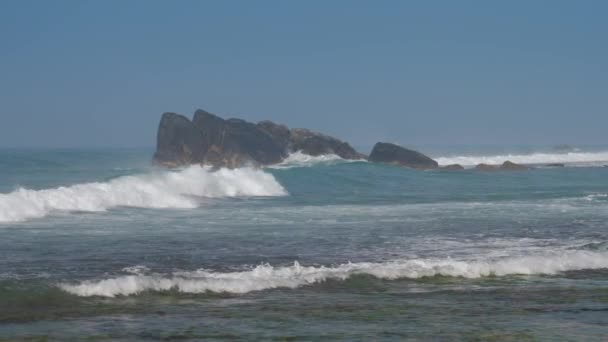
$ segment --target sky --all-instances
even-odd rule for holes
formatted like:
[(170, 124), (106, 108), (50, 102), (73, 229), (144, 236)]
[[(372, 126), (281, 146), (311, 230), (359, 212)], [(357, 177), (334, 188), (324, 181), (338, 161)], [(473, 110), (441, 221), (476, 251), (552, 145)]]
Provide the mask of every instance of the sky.
[(369, 146), (379, 140), (409, 145), (495, 145), (608, 144), (608, 1), (386, 1), (263, 1), (53, 0), (0, 0), (0, 147), (121, 147), (154, 146), (160, 114), (169, 111), (190, 116), (198, 107), (225, 117), (237, 117), (254, 121), (268, 119), (296, 127), (307, 127), (342, 138), (357, 146)]

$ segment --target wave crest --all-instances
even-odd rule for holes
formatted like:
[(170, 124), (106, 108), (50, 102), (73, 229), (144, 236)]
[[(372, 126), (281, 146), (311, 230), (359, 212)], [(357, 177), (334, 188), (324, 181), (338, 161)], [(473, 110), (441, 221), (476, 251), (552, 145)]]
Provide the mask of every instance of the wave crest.
[(448, 156), (435, 158), (437, 162), (441, 165), (460, 164), (466, 166), (473, 166), (481, 163), (490, 164), (501, 164), (507, 160), (517, 163), (524, 164), (536, 164), (559, 163), (563, 163), (587, 165), (604, 165), (608, 160), (608, 152), (569, 152), (567, 153), (543, 153), (521, 154), (488, 155), (484, 156)]
[(97, 212), (120, 206), (148, 208), (194, 208), (199, 205), (195, 197), (207, 197), (211, 198), (247, 196), (276, 196), (287, 195), (286, 191), (275, 179), (272, 175), (259, 170), (247, 168), (231, 170), (223, 169), (212, 172), (208, 167), (192, 166), (179, 171), (157, 171), (146, 174), (120, 177), (107, 182), (94, 182), (41, 190), (33, 190), (20, 188), (10, 193), (0, 195), (0, 222), (16, 222), (43, 217), (55, 211), (76, 211)]
[(472, 261), (445, 259), (422, 259), (398, 260), (380, 263), (350, 263), (332, 267), (301, 266), (297, 261), (292, 266), (276, 267), (266, 264), (260, 265), (248, 271), (223, 273), (200, 270), (192, 272), (176, 272), (169, 276), (158, 275), (134, 274), (96, 281), (85, 281), (79, 284), (60, 284), (63, 290), (78, 296), (100, 296), (109, 297), (134, 295), (146, 291), (165, 291), (174, 290), (185, 293), (225, 292), (239, 294), (275, 288), (295, 288), (322, 282), (330, 279), (344, 280), (354, 275), (369, 275), (382, 279), (392, 280), (403, 278), (417, 279), (422, 277), (443, 276), (474, 278), (493, 276), (545, 274), (555, 274), (560, 272), (587, 269), (608, 268), (608, 253), (584, 250), (564, 251), (560, 254), (513, 257), (490, 261)]
[(310, 167), (321, 164), (322, 165), (331, 165), (339, 163), (354, 162), (364, 162), (364, 159), (356, 159), (354, 160), (344, 159), (337, 155), (333, 154), (329, 154), (317, 156), (314, 156), (302, 153), (300, 150), (296, 152), (292, 153), (280, 163), (267, 167), (274, 169), (286, 169), (298, 167)]

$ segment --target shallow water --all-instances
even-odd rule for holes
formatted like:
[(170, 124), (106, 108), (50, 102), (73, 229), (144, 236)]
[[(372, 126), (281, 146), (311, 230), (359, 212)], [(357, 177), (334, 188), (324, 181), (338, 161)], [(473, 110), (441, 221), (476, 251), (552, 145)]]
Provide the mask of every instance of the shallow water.
[(332, 157), (314, 158), (295, 156), (282, 165), (264, 170), (245, 169), (216, 172), (197, 167), (171, 172), (150, 167), (150, 150), (2, 150), (0, 158), (0, 340), (117, 340), (286, 339), (401, 340), (405, 339), (532, 340), (602, 340), (608, 331), (608, 168), (602, 167), (602, 151), (594, 151), (597, 161), (563, 160), (577, 167), (539, 168), (524, 172), (418, 171), (357, 161), (348, 163)]

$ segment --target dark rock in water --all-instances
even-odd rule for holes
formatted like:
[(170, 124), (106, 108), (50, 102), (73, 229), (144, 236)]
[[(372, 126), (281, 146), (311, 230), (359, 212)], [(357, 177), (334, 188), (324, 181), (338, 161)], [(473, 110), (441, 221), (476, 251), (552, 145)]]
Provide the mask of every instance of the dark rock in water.
[(565, 167), (565, 164), (561, 163), (549, 163), (551, 164), (546, 164), (547, 167)]
[(514, 171), (521, 170), (526, 170), (530, 169), (528, 166), (520, 164), (517, 164), (510, 161), (505, 161), (500, 167), (501, 170), (510, 170)]
[(202, 159), (206, 152), (206, 148), (203, 135), (189, 119), (181, 115), (174, 113), (164, 113), (161, 118), (157, 135), (157, 148), (154, 157), (155, 161), (162, 165), (170, 167), (199, 163)]
[(438, 163), (427, 156), (416, 151), (410, 150), (394, 144), (379, 142), (374, 146), (368, 159), (372, 162), (376, 162), (393, 164), (418, 169), (433, 169), (438, 167)]
[(486, 163), (481, 163), (475, 166), (476, 171), (477, 170), (484, 171), (495, 171), (499, 170), (499, 167), (495, 165), (485, 164)]
[(262, 121), (257, 124), (257, 127), (271, 137), (276, 144), (282, 148), (286, 152), (290, 150), (291, 140), (291, 132), (287, 126), (275, 123), (271, 121)]
[(286, 156), (285, 149), (280, 146), (266, 133), (255, 124), (239, 119), (231, 119), (225, 120), (217, 116), (202, 110), (197, 110), (194, 116), (193, 123), (202, 133), (206, 147), (206, 153), (201, 163), (209, 165), (233, 168), (249, 164), (256, 165), (266, 165), (280, 162)]
[(528, 170), (529, 168), (528, 166), (514, 163), (510, 161), (505, 161), (502, 165), (498, 166), (499, 165), (479, 164), (475, 167), (476, 170), (485, 171), (495, 171), (504, 170), (509, 171)]
[(460, 170), (464, 170), (464, 168), (462, 165), (458, 164), (451, 164), (449, 165), (441, 166), (440, 169), (443, 170), (448, 170), (453, 171)]
[(316, 156), (328, 154), (335, 154), (345, 159), (361, 159), (365, 156), (357, 152), (347, 143), (332, 137), (305, 129), (291, 129), (290, 148), (294, 151), (300, 151), (305, 154)]
[(256, 124), (239, 119), (225, 119), (203, 110), (196, 110), (192, 122), (185, 117), (174, 113), (164, 113), (159, 128), (157, 142), (157, 150), (154, 157), (156, 162), (171, 167), (194, 164), (210, 165), (216, 167), (226, 167), (233, 168), (250, 165), (259, 166), (274, 164), (281, 162), (291, 152), (299, 151), (303, 153), (315, 156), (326, 154), (335, 154), (346, 159), (357, 159), (366, 157), (356, 152), (348, 143), (329, 136), (303, 129), (290, 130), (286, 126), (267, 121)]
[(221, 145), (226, 124), (226, 120), (208, 112), (199, 109), (195, 113), (192, 122), (197, 127), (204, 137), (204, 141), (205, 149), (207, 149), (213, 145)]

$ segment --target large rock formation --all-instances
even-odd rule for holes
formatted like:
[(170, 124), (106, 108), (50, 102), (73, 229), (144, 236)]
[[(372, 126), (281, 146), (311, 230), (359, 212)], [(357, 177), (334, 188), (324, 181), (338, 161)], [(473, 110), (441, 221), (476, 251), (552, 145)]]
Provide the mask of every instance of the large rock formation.
[(192, 121), (202, 134), (204, 138), (204, 143), (206, 152), (201, 161), (201, 163), (214, 166), (237, 167), (249, 164), (256, 165), (266, 165), (280, 162), (286, 155), (286, 150), (274, 142), (272, 138), (257, 126), (255, 124), (239, 119), (231, 119), (225, 120), (215, 115), (201, 110), (197, 110)]
[(191, 164), (198, 163), (202, 160), (206, 152), (207, 148), (203, 134), (197, 128), (189, 119), (181, 115), (174, 113), (164, 113), (161, 118), (157, 135), (157, 148), (154, 159), (161, 164), (172, 167)]
[(433, 169), (438, 167), (438, 163), (436, 161), (425, 155), (416, 151), (410, 150), (394, 144), (379, 142), (375, 144), (369, 157), (369, 161), (376, 162), (393, 164), (418, 169)]
[(300, 151), (305, 154), (316, 156), (327, 154), (335, 154), (345, 159), (360, 159), (366, 157), (356, 152), (349, 144), (338, 139), (319, 133), (304, 129), (290, 129), (285, 126), (268, 121), (263, 121), (256, 124), (239, 119), (224, 119), (203, 110), (196, 110), (192, 122), (183, 116), (172, 113), (166, 113), (162, 116), (157, 138), (157, 151), (154, 158), (160, 164), (172, 167), (193, 164), (200, 164), (233, 168), (248, 165), (268, 165), (281, 162), (291, 152)]
[(291, 130), (291, 144), (290, 146), (293, 151), (300, 151), (305, 154), (316, 156), (328, 154), (334, 154), (346, 159), (361, 159), (366, 157), (357, 152), (347, 143), (335, 138), (305, 129), (300, 128)]

